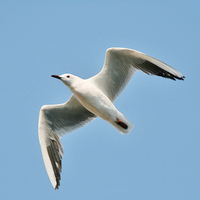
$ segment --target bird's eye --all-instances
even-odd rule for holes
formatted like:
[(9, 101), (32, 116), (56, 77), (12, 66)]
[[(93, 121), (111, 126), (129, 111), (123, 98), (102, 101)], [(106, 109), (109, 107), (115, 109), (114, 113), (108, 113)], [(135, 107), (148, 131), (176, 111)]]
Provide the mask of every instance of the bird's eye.
[(70, 78), (69, 74), (68, 76), (67, 74), (67, 78)]

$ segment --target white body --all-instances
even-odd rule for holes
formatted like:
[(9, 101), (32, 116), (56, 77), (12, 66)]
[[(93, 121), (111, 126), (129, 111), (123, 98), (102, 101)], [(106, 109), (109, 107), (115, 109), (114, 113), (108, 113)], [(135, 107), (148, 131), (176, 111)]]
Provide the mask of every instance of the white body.
[(178, 71), (166, 64), (156, 59), (134, 50), (122, 48), (111, 48), (106, 51), (106, 56), (104, 65), (101, 71), (96, 75), (86, 80), (84, 80), (76, 76), (69, 74), (64, 74), (60, 76), (56, 75), (52, 76), (59, 79), (70, 88), (73, 94), (69, 100), (66, 103), (57, 105), (46, 105), (41, 107), (39, 119), (39, 139), (43, 158), (46, 170), (50, 180), (54, 188), (58, 189), (60, 182), (61, 162), (63, 153), (63, 149), (60, 140), (61, 137), (70, 132), (85, 125), (93, 120), (98, 116), (105, 120), (114, 126), (120, 133), (125, 134), (130, 132), (133, 127), (132, 123), (119, 112), (113, 104), (115, 100), (128, 83), (136, 71), (139, 70), (149, 75), (156, 75), (175, 80), (178, 79), (183, 80), (184, 76)]
[[(76, 85), (70, 85), (69, 87), (72, 92), (81, 104), (88, 110), (98, 116), (107, 121), (117, 129), (120, 133), (125, 134), (130, 132), (133, 127), (133, 124), (127, 119), (125, 117), (122, 113), (119, 112), (111, 101), (102, 91), (92, 84), (91, 84), (89, 80), (84, 80), (70, 74), (70, 78), (76, 79)], [(125, 129), (115, 123), (116, 120), (119, 119), (125, 123), (128, 127), (129, 128)]]

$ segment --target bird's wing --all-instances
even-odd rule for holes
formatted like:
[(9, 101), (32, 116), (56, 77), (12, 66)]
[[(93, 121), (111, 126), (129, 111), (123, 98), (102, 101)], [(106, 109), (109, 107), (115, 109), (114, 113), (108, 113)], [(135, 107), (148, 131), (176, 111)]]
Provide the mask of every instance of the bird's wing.
[(161, 76), (165, 78), (169, 78), (174, 80), (178, 79), (183, 80), (184, 76), (179, 72), (173, 68), (166, 64), (156, 59), (137, 51), (129, 49), (123, 48), (111, 48), (106, 51), (106, 55), (104, 65), (101, 71), (95, 76), (90, 78), (89, 80), (105, 93), (109, 97), (111, 101), (114, 101), (120, 93), (125, 87), (127, 85), (131, 78), (138, 69), (145, 73), (149, 75), (154, 75)]
[(41, 108), (39, 118), (39, 124), (38, 131), (41, 148), (43, 159), (47, 173), (52, 184), (56, 190), (60, 184), (61, 161), (63, 153), (63, 149), (60, 140), (61, 137), (67, 133), (72, 131), (85, 125), (91, 121), (96, 118), (96, 116), (83, 107), (76, 98), (75, 98), (73, 94), (67, 103), (56, 105), (46, 105)]

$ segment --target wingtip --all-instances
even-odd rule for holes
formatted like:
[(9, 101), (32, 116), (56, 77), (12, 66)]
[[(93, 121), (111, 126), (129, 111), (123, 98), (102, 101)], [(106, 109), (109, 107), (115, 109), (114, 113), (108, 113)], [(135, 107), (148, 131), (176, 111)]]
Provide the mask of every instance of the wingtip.
[(55, 186), (55, 190), (59, 189), (60, 184), (59, 186), (58, 184)]
[(60, 177), (56, 177), (54, 184), (53, 182), (52, 185), (53, 186), (55, 190), (59, 189), (60, 183), (61, 178)]
[(181, 80), (183, 80), (184, 82), (185, 76), (177, 77), (178, 76), (174, 77), (173, 76), (173, 80), (177, 81), (176, 80), (176, 79)]
[(182, 80), (184, 81), (185, 77), (186, 76), (182, 76), (181, 79)]

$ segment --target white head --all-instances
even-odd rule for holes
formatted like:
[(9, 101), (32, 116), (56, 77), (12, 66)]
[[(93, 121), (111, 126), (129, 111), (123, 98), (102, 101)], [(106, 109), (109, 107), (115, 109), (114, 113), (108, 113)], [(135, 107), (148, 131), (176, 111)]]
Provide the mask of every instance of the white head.
[(74, 75), (70, 74), (64, 74), (62, 75), (58, 76), (60, 75), (54, 75), (50, 76), (58, 79), (59, 79), (66, 85), (70, 88), (70, 87), (74, 87), (75, 85), (73, 84), (75, 84), (80, 80), (82, 79)]

